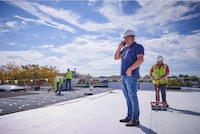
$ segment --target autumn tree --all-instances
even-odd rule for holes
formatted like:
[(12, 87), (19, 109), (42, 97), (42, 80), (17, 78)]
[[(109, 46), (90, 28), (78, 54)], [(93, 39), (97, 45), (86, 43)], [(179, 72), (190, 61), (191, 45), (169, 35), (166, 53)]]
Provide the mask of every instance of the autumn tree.
[(10, 83), (14, 81), (20, 81), (29, 82), (30, 80), (33, 81), (39, 78), (40, 76), (40, 79), (45, 81), (53, 85), (54, 78), (55, 78), (58, 73), (56, 70), (56, 67), (42, 66), (37, 65), (33, 64), (18, 66), (13, 63), (7, 63), (7, 65), (4, 65), (0, 66), (0, 77), (1, 83), (8, 83), (9, 80), (9, 84)]

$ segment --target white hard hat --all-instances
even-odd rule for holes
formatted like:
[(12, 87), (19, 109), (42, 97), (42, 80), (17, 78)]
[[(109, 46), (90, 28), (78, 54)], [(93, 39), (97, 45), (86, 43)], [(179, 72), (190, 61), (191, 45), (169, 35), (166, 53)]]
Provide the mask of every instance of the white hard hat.
[(158, 56), (157, 57), (157, 61), (163, 61), (163, 57), (160, 55)]
[(123, 37), (130, 36), (135, 36), (134, 31), (130, 30), (128, 30), (124, 33)]

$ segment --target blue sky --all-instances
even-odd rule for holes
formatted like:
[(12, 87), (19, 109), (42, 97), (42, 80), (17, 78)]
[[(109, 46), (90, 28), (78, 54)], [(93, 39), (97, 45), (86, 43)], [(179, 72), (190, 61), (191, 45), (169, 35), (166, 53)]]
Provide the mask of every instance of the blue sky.
[(136, 42), (142, 44), (145, 49), (145, 60), (140, 69), (141, 76), (149, 74), (149, 69), (156, 61), (156, 57), (161, 54), (164, 58), (164, 62), (170, 66), (170, 76), (175, 75), (183, 74), (200, 76), (200, 13), (200, 1), (150, 1), (145, 0), (143, 1), (111, 0), (99, 1), (95, 0), (85, 1), (55, 1), (44, 2), (40, 1), (24, 2), (0, 2), (0, 65), (4, 65), (9, 62), (13, 62), (18, 65), (37, 64), (44, 66), (56, 66), (60, 72), (66, 72), (68, 67), (72, 70), (76, 69), (80, 74), (89, 74), (93, 76), (107, 76), (120, 74), (120, 61), (114, 60), (114, 54), (119, 42), (123, 40), (121, 36), (126, 29), (133, 29), (136, 35)]

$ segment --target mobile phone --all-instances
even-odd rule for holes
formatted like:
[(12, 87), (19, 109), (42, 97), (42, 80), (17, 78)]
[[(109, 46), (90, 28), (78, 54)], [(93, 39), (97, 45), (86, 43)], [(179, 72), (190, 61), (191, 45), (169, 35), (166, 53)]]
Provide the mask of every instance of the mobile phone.
[(123, 44), (124, 43), (123, 45), (125, 46), (126, 44), (124, 40)]

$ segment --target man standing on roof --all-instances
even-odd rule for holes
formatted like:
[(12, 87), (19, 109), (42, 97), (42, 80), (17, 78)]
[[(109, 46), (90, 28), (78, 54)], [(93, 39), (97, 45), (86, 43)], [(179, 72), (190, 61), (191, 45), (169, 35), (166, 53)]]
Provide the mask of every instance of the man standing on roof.
[[(157, 63), (152, 66), (150, 70), (150, 76), (152, 80), (152, 81), (155, 86), (156, 89), (158, 85), (158, 89), (161, 90), (162, 100), (163, 105), (167, 107), (168, 107), (167, 100), (166, 102), (166, 97), (167, 81), (167, 77), (169, 74), (169, 69), (168, 65), (163, 63), (163, 58), (160, 54), (157, 58)], [(160, 102), (159, 98), (159, 94), (157, 95), (156, 93), (156, 102)]]
[[(72, 73), (68, 67), (68, 69), (66, 75), (65, 74), (66, 80), (66, 89), (64, 90), (71, 90), (71, 85)], [(68, 85), (69, 83), (69, 87), (68, 89)]]
[(138, 87), (139, 69), (140, 65), (143, 63), (144, 59), (144, 49), (142, 45), (135, 42), (135, 35), (133, 31), (131, 30), (127, 30), (124, 34), (123, 39), (124, 37), (124, 41), (121, 41), (119, 44), (115, 53), (114, 59), (116, 60), (121, 59), (121, 84), (126, 101), (127, 105), (127, 116), (123, 119), (120, 120), (120, 122), (127, 122), (126, 126), (137, 126), (140, 124), (139, 121), (139, 106), (137, 92)]

